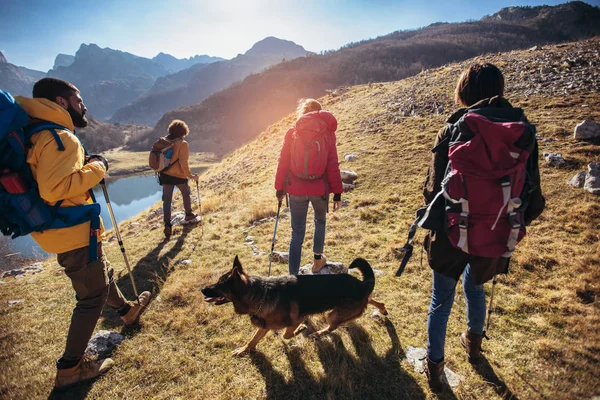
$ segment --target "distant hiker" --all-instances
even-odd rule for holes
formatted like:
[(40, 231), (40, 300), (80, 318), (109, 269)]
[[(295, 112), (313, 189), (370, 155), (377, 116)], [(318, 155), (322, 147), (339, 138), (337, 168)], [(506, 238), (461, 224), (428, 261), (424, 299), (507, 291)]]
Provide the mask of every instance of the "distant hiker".
[(328, 208), (329, 194), (333, 192), (333, 211), (339, 210), (341, 203), (341, 195), (343, 188), (338, 162), (335, 132), (337, 128), (337, 121), (331, 113), (323, 110), (320, 103), (313, 99), (300, 100), (297, 112), (298, 118), (294, 126), (287, 131), (281, 151), (275, 181), (276, 196), (281, 201), (288, 192), (291, 217), (292, 233), (289, 251), (289, 274), (298, 274), (300, 265), (302, 248), (306, 227), (306, 221), (309, 203), (313, 205), (315, 225), (313, 243), (314, 260), (312, 266), (312, 271), (317, 272), (325, 266), (327, 257), (323, 254), (325, 237), (326, 215)]
[(459, 78), (455, 92), (455, 102), (462, 107), (447, 120), (447, 125), (438, 133), (433, 150), (433, 155), (424, 186), (425, 201), (429, 206), (422, 226), (430, 230), (424, 241), (430, 266), (433, 270), (432, 295), (428, 318), (427, 373), (430, 387), (436, 391), (441, 390), (444, 365), (444, 348), (447, 324), (454, 300), (456, 284), (461, 274), (467, 309), (468, 330), (460, 336), (460, 341), (467, 353), (470, 362), (475, 362), (480, 356), (486, 313), (486, 305), (483, 283), (500, 273), (506, 273), (512, 252), (525, 233), (525, 227), (541, 214), (546, 204), (541, 191), (538, 164), (538, 148), (535, 136), (535, 127), (529, 124), (522, 109), (512, 107), (504, 97), (504, 78), (497, 66), (487, 64), (472, 64)]
[[(172, 198), (175, 186), (178, 188), (182, 195), (183, 204), (185, 212), (185, 221), (193, 221), (197, 220), (198, 216), (192, 212), (190, 188), (188, 182), (189, 177), (198, 183), (199, 176), (192, 173), (189, 166), (189, 147), (188, 142), (183, 139), (189, 134), (189, 129), (186, 123), (180, 120), (173, 120), (168, 127), (169, 136), (162, 137), (154, 144), (150, 159), (150, 164), (159, 174), (159, 182), (162, 186), (163, 190), (163, 197), (162, 195), (165, 228), (164, 229), (165, 240), (169, 240), (172, 234), (171, 213), (171, 208)], [(158, 154), (157, 161), (153, 162), (153, 154)]]
[[(103, 252), (101, 240), (104, 229), (101, 220), (97, 220), (99, 229), (94, 229), (94, 223), (89, 221), (73, 226), (30, 233), (42, 250), (57, 254), (57, 260), (69, 278), (76, 293), (77, 302), (72, 314), (65, 350), (61, 358), (57, 361), (56, 389), (101, 375), (112, 366), (113, 362), (110, 358), (82, 362), (83, 355), (105, 303), (114, 309), (126, 325), (136, 323), (150, 301), (151, 293), (146, 291), (140, 294), (138, 302), (127, 301), (113, 280), (113, 270)], [(43, 78), (33, 86), (33, 99), (16, 96), (16, 102), (28, 112), (31, 124), (48, 122), (61, 126), (42, 130), (32, 135), (27, 153), (27, 160), (41, 196), (46, 203), (66, 209), (76, 209), (80, 206), (93, 203), (92, 188), (102, 181), (108, 168), (108, 162), (101, 156), (93, 155), (88, 158), (82, 145), (74, 133), (74, 127), (82, 128), (87, 126), (86, 109), (78, 89), (68, 82), (53, 78)]]

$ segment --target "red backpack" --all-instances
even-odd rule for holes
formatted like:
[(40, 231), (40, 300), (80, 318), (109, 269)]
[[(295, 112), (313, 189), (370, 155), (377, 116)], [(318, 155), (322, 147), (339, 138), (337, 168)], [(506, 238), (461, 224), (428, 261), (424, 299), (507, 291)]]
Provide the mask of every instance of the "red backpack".
[(328, 139), (330, 132), (326, 122), (322, 119), (318, 117), (319, 112), (311, 112), (300, 117), (296, 123), (292, 136), (291, 151), (291, 161), (290, 168), (292, 173), (299, 178), (311, 180), (318, 179), (324, 175), (326, 170), (329, 150)]
[(510, 257), (516, 246), (526, 233), (523, 214), (528, 204), (529, 184), (527, 173), (527, 162), (535, 144), (535, 127), (522, 119), (522, 110), (514, 108), (490, 108), (470, 110), (455, 123), (449, 125), (451, 134), (448, 146), (448, 165), (438, 193), (428, 206), (417, 211), (417, 217), (409, 233), (409, 239), (403, 249), (407, 252), (396, 275), (401, 274), (412, 252), (412, 243), (417, 227), (438, 231), (444, 230), (453, 246), (469, 254), (485, 257)]
[(535, 141), (535, 129), (529, 123), (493, 121), (475, 112), (468, 112), (457, 123), (457, 129), (462, 140), (451, 141), (449, 145), (449, 163), (440, 193), (446, 200), (447, 234), (453, 246), (469, 254), (485, 257), (510, 257), (517, 244), (525, 235), (525, 225), (523, 221), (523, 212), (526, 205), (522, 196), (527, 179), (526, 164), (532, 150), (532, 146)]

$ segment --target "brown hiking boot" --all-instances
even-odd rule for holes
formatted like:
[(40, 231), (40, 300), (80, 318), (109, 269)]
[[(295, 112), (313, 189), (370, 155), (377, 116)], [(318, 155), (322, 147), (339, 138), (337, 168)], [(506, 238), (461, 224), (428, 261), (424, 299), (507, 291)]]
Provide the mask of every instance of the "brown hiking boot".
[(326, 259), (325, 255), (321, 255), (321, 259), (317, 260), (315, 259), (313, 262), (311, 269), (313, 273), (318, 273), (326, 264)]
[(140, 294), (138, 298), (140, 302), (132, 302), (131, 308), (125, 315), (121, 317), (125, 325), (131, 325), (138, 322), (141, 315), (145, 310), (150, 302), (152, 296), (149, 291), (145, 291)]
[(66, 369), (57, 369), (54, 389), (63, 389), (83, 381), (95, 378), (105, 373), (113, 366), (114, 362), (111, 358), (105, 358), (107, 359), (81, 361), (74, 367)]
[(434, 362), (427, 358), (425, 372), (428, 378), (428, 383), (431, 390), (438, 393), (443, 390), (442, 379), (444, 372), (445, 361), (443, 360), (437, 363)]
[(170, 224), (166, 224), (164, 230), (165, 240), (169, 240), (172, 234), (172, 225)]
[(481, 345), (484, 335), (478, 335), (469, 331), (465, 331), (460, 336), (460, 343), (465, 349), (468, 355), (468, 361), (471, 363), (476, 363), (480, 359), (481, 355)]

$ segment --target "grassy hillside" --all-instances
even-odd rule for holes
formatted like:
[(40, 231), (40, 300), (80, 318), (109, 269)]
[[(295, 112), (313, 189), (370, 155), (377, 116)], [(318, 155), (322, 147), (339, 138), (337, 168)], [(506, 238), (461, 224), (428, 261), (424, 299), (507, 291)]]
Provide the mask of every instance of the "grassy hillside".
[[(81, 385), (66, 393), (76, 398), (183, 398), (216, 399), (250, 398), (333, 399), (435, 398), (428, 389), (426, 379), (402, 359), (408, 346), (425, 347), (427, 310), (431, 287), (431, 270), (420, 263), (418, 250), (400, 280), (392, 275), (398, 266), (397, 249), (403, 242), (415, 210), (421, 203), (420, 190), (434, 137), (452, 109), (451, 93), (460, 72), (468, 62), (426, 71), (403, 81), (350, 87), (343, 95), (322, 97), (323, 104), (339, 118), (338, 149), (341, 159), (346, 152), (360, 155), (353, 163), (342, 162), (341, 168), (355, 170), (359, 176), (357, 189), (342, 196), (350, 204), (328, 218), (326, 250), (329, 259), (349, 263), (359, 255), (384, 273), (376, 279), (375, 296), (389, 307), (389, 320), (383, 322), (370, 316), (371, 309), (354, 323), (317, 342), (301, 336), (288, 342), (270, 332), (253, 354), (237, 359), (230, 356), (231, 351), (249, 339), (253, 332), (248, 317), (236, 316), (230, 305), (216, 306), (204, 302), (199, 288), (216, 280), (230, 266), (236, 253), (250, 273), (267, 275), (268, 255), (254, 256), (243, 240), (251, 233), (262, 251), (269, 251), (273, 222), (250, 228), (253, 221), (275, 214), (276, 202), (272, 185), (279, 150), (286, 127), (294, 121), (292, 115), (271, 126), (255, 140), (203, 175), (203, 229), (175, 230), (174, 238), (163, 244), (160, 229), (151, 230), (161, 219), (149, 211), (121, 226), (139, 290), (151, 290), (156, 297), (139, 328), (123, 330), (114, 314), (106, 309), (97, 328), (123, 332), (128, 338), (113, 355), (117, 365), (105, 376), (91, 384)], [(458, 334), (465, 329), (465, 300), (458, 294), (448, 328), (446, 355), (449, 367), (460, 375), (462, 383), (454, 393), (448, 392), (441, 398), (482, 399), (520, 398), (586, 399), (599, 394), (600, 314), (598, 299), (600, 292), (600, 198), (565, 184), (575, 173), (600, 158), (599, 142), (577, 142), (572, 139), (573, 127), (584, 119), (600, 120), (599, 40), (479, 57), (475, 60), (493, 62), (505, 71), (509, 101), (526, 109), (527, 115), (547, 141), (540, 140), (541, 151), (560, 151), (568, 162), (564, 169), (541, 164), (542, 184), (548, 208), (532, 226), (514, 256), (510, 274), (501, 278), (495, 296), (496, 311), (489, 334), (492, 340), (484, 342), (486, 363), (474, 370), (458, 342)], [(44, 272), (29, 279), (4, 281), (0, 295), (0, 396), (7, 398), (42, 398), (50, 393), (55, 361), (63, 347), (74, 298), (68, 279), (54, 262)], [(131, 297), (132, 290), (117, 246), (113, 240), (105, 246), (124, 293)], [(289, 219), (281, 219), (276, 250), (286, 250), (290, 236)], [(303, 261), (309, 262), (312, 233), (307, 234)], [(286, 274), (287, 266), (276, 264), (274, 274)], [(22, 303), (8, 308), (7, 301), (22, 298)], [(315, 325), (324, 326), (322, 318), (313, 318)], [(177, 262), (184, 259), (192, 260), (191, 265)]]
[(372, 82), (394, 81), (415, 75), (423, 70), (489, 53), (529, 48), (536, 45), (583, 39), (600, 34), (600, 9), (581, 2), (572, 2), (552, 7), (512, 7), (478, 21), (458, 23), (436, 23), (421, 29), (397, 32), (374, 39), (354, 43), (327, 54), (305, 57), (279, 64), (259, 74), (254, 74), (197, 104), (176, 109), (165, 114), (148, 136), (130, 144), (132, 150), (145, 149), (153, 138), (165, 131), (169, 123), (176, 118), (185, 120), (191, 128), (190, 145), (192, 150), (225, 154), (256, 138), (261, 131), (293, 110), (299, 97), (321, 97), (329, 90), (345, 85), (354, 85)]

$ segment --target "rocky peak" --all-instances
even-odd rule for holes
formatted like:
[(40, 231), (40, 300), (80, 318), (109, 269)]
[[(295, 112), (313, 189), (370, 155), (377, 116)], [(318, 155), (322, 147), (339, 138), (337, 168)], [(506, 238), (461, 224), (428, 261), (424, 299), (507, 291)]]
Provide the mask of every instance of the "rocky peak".
[(1, 51), (0, 52), (0, 63), (5, 63), (9, 62), (7, 60)]
[(296, 56), (297, 57), (306, 55), (307, 51), (302, 46), (298, 45), (291, 41), (284, 40), (273, 37), (268, 37), (254, 44), (245, 54), (247, 56), (282, 55)]
[(62, 54), (58, 54), (55, 59), (53, 69), (55, 69), (59, 67), (67, 67), (71, 65), (75, 60), (75, 56), (71, 55)]

